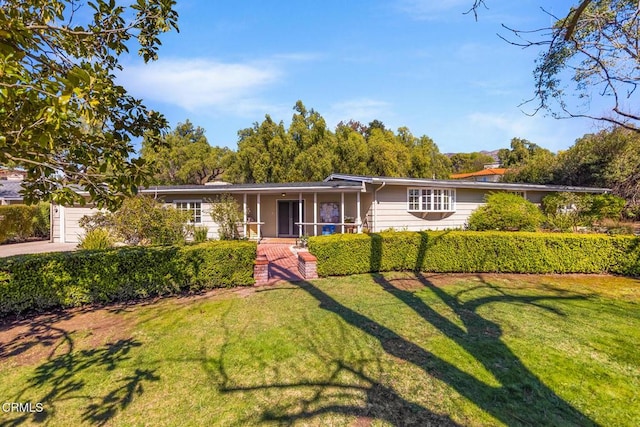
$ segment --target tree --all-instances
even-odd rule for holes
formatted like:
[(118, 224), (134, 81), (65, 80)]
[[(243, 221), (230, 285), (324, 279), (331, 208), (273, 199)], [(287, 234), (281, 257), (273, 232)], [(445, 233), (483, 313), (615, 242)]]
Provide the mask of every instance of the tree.
[(510, 169), (503, 177), (503, 181), (510, 182), (518, 182), (542, 184), (549, 184), (554, 182), (556, 167), (556, 157), (551, 151), (541, 147), (524, 139), (517, 138), (513, 138), (511, 142), (511, 149), (502, 149), (498, 151), (498, 156), (502, 164)]
[(438, 148), (434, 141), (426, 135), (419, 138), (414, 137), (406, 127), (402, 127), (398, 129), (398, 134), (397, 138), (402, 146), (407, 147), (410, 153), (408, 176), (416, 178), (448, 178), (451, 172), (451, 163), (448, 157), (440, 153)]
[(239, 139), (237, 152), (232, 156), (228, 170), (224, 175), (233, 182), (248, 183), (285, 182), (291, 181), (289, 172), (298, 152), (296, 144), (287, 132), (282, 122), (275, 123), (270, 116), (266, 115), (262, 123), (254, 123), (253, 127), (244, 129), (238, 132)]
[(479, 152), (474, 152), (470, 153), (456, 153), (450, 157), (451, 165), (453, 173), (469, 173), (483, 170), (485, 164), (495, 163), (495, 159), (490, 155)]
[(564, 185), (572, 185), (591, 186), (612, 188), (615, 194), (627, 200), (628, 214), (640, 211), (640, 133), (619, 127), (594, 134), (588, 134), (577, 140), (575, 144), (566, 151), (559, 154), (559, 165), (556, 174), (556, 183)]
[[(525, 47), (544, 48), (539, 57), (534, 73), (535, 84), (534, 97), (531, 101), (535, 103), (534, 113), (544, 109), (556, 117), (585, 117), (605, 122), (640, 132), (640, 113), (636, 107), (638, 103), (637, 87), (640, 82), (640, 42), (638, 2), (634, 0), (581, 0), (565, 15), (559, 17), (545, 11), (555, 22), (550, 27), (524, 31), (506, 27), (515, 38), (507, 41), (512, 44)], [(604, 114), (588, 113), (588, 107), (594, 96), (607, 101), (609, 106)], [(486, 4), (485, 0), (474, 0), (471, 10), (477, 18), (478, 9)], [(573, 81), (574, 88), (570, 88), (568, 81)]]
[[(74, 188), (86, 190), (99, 207), (115, 208), (149, 178), (149, 172), (141, 158), (130, 158), (134, 151), (131, 141), (132, 137), (141, 137), (145, 131), (153, 141), (166, 126), (166, 121), (160, 114), (149, 110), (138, 100), (129, 95), (123, 87), (115, 83), (114, 71), (122, 69), (118, 56), (127, 52), (134, 38), (144, 62), (157, 59), (160, 34), (177, 28), (177, 14), (173, 9), (175, 0), (139, 0), (127, 7), (118, 5), (112, 0), (95, 0), (86, 4), (71, 0), (0, 0), (0, 164), (11, 162), (28, 171), (24, 185), (26, 202), (49, 199), (57, 203), (85, 202)], [(82, 13), (84, 7), (91, 9), (89, 13)]]
[(398, 143), (393, 132), (379, 127), (370, 127), (370, 132), (367, 140), (370, 156), (368, 164), (369, 174), (379, 176), (387, 176), (392, 177), (407, 176), (410, 163), (410, 150), (402, 144)]
[(158, 148), (152, 139), (145, 137), (142, 148), (142, 158), (152, 165), (155, 172), (154, 177), (159, 184), (203, 184), (221, 176), (231, 155), (231, 150), (225, 147), (212, 147), (208, 142), (201, 127), (195, 127), (188, 119), (185, 123), (179, 123), (175, 130), (162, 138), (163, 146)]
[(242, 222), (243, 216), (240, 206), (233, 196), (225, 193), (220, 196), (212, 205), (210, 214), (213, 220), (218, 226), (218, 231), (220, 240), (235, 240), (241, 238), (238, 227)]
[(342, 173), (361, 175), (367, 175), (369, 171), (367, 164), (370, 155), (368, 146), (364, 136), (364, 127), (358, 122), (351, 121), (345, 124), (341, 122), (336, 126), (335, 133), (336, 142), (335, 146), (334, 171)]

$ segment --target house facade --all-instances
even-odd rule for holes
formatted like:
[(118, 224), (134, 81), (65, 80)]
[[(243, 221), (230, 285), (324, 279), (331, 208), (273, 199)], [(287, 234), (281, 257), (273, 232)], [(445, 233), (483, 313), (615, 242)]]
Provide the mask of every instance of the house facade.
[[(448, 180), (362, 176), (342, 174), (332, 174), (322, 182), (210, 185), (160, 186), (141, 189), (140, 193), (150, 195), (172, 206), (191, 213), (194, 225), (207, 227), (209, 238), (218, 238), (217, 226), (210, 217), (211, 206), (221, 194), (231, 194), (241, 208), (243, 220), (239, 226), (241, 234), (251, 239), (267, 237), (294, 237), (338, 233), (378, 232), (390, 229), (404, 229), (413, 231), (463, 228), (472, 212), (483, 204), (487, 194), (500, 191), (514, 192), (534, 203), (540, 203), (543, 197), (553, 192), (606, 193), (609, 189), (595, 188)], [(54, 242), (78, 242), (85, 231), (78, 224), (81, 217), (95, 213), (96, 209), (89, 206), (63, 206), (53, 205), (52, 210), (51, 235)]]

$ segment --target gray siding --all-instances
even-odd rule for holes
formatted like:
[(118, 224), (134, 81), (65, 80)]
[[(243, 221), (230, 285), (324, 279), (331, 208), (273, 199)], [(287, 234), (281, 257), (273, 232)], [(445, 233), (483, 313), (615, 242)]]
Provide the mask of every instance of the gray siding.
[[(407, 199), (407, 186), (386, 186), (377, 193), (378, 202), (375, 207), (375, 231), (381, 231), (391, 228), (398, 230), (418, 231), (423, 230), (436, 230), (456, 228), (463, 228), (472, 212), (483, 203), (484, 192), (480, 190), (456, 189), (456, 207), (455, 212), (437, 213), (420, 213), (408, 212)], [(373, 206), (369, 214), (369, 222), (373, 223)]]

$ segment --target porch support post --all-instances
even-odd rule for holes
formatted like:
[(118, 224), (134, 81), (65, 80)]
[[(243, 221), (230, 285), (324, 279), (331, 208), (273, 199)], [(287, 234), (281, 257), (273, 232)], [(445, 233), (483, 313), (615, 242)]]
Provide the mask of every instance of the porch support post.
[(300, 192), (299, 195), (299, 237), (302, 237), (303, 233), (303, 224), (302, 226), (303, 218), (303, 205), (302, 192)]
[(257, 192), (257, 199), (256, 206), (257, 214), (256, 212), (257, 220), (257, 236), (258, 242), (261, 238), (261, 194)]
[(361, 197), (360, 192), (359, 190), (356, 194), (356, 207), (357, 211), (356, 215), (357, 233), (361, 233), (362, 231), (361, 210)]
[(247, 193), (244, 193), (243, 196), (243, 237), (245, 238), (249, 237), (247, 235)]
[(345, 220), (344, 209), (344, 192), (341, 192), (341, 202), (340, 215), (341, 229), (341, 233), (343, 234), (345, 233), (344, 218)]
[(314, 211), (313, 215), (314, 229), (314, 236), (317, 236), (318, 231), (317, 218), (318, 209), (317, 208), (317, 192), (314, 192), (314, 202), (313, 207)]

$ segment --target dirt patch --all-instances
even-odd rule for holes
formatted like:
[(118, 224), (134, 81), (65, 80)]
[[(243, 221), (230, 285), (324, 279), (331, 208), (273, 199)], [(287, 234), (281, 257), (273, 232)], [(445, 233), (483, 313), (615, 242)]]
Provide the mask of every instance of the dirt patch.
[(94, 348), (129, 337), (133, 322), (125, 316), (116, 314), (111, 308), (89, 309), (85, 308), (62, 311), (30, 318), (5, 321), (0, 325), (0, 363), (21, 366), (36, 364), (46, 359), (51, 359), (57, 355), (83, 349)]

